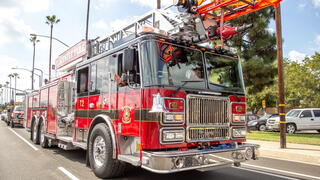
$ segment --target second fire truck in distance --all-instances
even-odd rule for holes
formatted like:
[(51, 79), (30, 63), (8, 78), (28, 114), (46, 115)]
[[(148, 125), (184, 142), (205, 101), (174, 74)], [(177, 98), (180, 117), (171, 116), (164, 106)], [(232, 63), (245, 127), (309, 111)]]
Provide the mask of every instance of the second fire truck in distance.
[[(229, 28), (212, 31), (216, 27), (210, 27), (211, 35), (205, 33), (209, 29), (198, 26), (204, 21), (198, 19), (202, 15), (184, 11), (181, 16), (164, 10), (158, 10), (148, 14), (123, 29), (100, 41), (90, 41), (89, 46), (91, 51), (87, 52), (88, 42), (82, 41), (59, 56), (56, 62), (57, 69), (66, 73), (40, 89), (28, 95), (27, 102), (27, 111), (25, 115), (27, 127), (31, 132), (31, 138), (33, 142), (46, 148), (56, 145), (66, 150), (81, 148), (87, 150), (87, 162), (97, 177), (110, 178), (119, 176), (123, 173), (127, 163), (158, 173), (169, 173), (196, 169), (202, 171), (234, 165), (239, 166), (241, 162), (252, 159), (257, 159), (258, 153), (258, 145), (246, 144), (246, 126), (245, 122), (246, 102), (242, 71), (240, 62), (238, 57), (228, 51), (200, 46), (199, 42), (214, 36), (212, 32), (221, 32), (215, 35), (222, 38), (230, 36)], [(227, 4), (222, 7), (228, 7), (257, 8), (259, 1), (252, 2), (248, 0), (240, 4)], [(184, 1), (179, 3), (180, 8), (194, 8), (191, 0), (189, 4), (183, 4)], [(231, 35), (237, 29), (231, 29)], [(164, 31), (164, 27), (172, 29)]]

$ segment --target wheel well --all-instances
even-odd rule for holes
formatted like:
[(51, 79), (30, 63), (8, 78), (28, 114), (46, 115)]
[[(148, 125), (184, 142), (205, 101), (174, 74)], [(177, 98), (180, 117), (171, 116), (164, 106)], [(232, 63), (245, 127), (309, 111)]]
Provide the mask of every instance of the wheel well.
[[(91, 125), (90, 126), (87, 139), (87, 147), (86, 160), (86, 164), (89, 168), (90, 167), (90, 163), (89, 161), (88, 154), (89, 142), (90, 136), (94, 127), (98, 124), (102, 123), (106, 124), (109, 128), (111, 134), (114, 134), (112, 125), (111, 123), (113, 122), (106, 122), (111, 118), (108, 118), (108, 116), (101, 115), (103, 116), (98, 116), (93, 120)], [(113, 158), (116, 159), (116, 139), (114, 138), (112, 138), (112, 143), (114, 150), (113, 148), (114, 156)]]

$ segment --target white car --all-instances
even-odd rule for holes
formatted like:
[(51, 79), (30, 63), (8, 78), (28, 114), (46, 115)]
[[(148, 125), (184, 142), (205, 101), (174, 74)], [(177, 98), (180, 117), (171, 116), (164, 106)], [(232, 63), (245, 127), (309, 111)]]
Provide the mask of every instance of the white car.
[[(317, 130), (320, 134), (320, 108), (310, 108), (306, 109), (293, 109), (288, 112), (286, 116), (286, 129), (287, 133), (293, 134), (297, 131), (302, 130)], [(274, 117), (276, 118), (271, 118), (267, 120), (267, 129), (270, 130), (279, 130), (279, 125), (280, 117)]]

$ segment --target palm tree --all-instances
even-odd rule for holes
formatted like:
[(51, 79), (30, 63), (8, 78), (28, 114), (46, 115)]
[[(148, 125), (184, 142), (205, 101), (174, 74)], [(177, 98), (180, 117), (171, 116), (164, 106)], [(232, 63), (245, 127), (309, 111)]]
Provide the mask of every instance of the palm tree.
[(6, 97), (8, 103), (9, 101), (9, 92), (8, 88), (9, 86), (9, 82), (7, 80), (5, 85), (6, 85), (7, 92), (6, 90)]
[(46, 16), (46, 25), (47, 23), (50, 27), (50, 43), (49, 58), (49, 83), (51, 80), (51, 58), (52, 54), (51, 56), (52, 52), (52, 39), (53, 29), (53, 25), (59, 23), (60, 21), (60, 19), (56, 19), (58, 18), (54, 15), (50, 16)]
[(9, 103), (11, 101), (13, 97), (12, 98), (13, 93), (12, 95), (13, 90), (12, 92), (12, 87), (11, 78), (14, 78), (14, 75), (13, 74), (9, 74), (8, 77), (10, 78), (10, 82), (9, 86), (10, 90), (9, 93), (10, 91), (10, 98)]
[(37, 36), (33, 35), (31, 35), (30, 40), (33, 44), (33, 59), (32, 72), (32, 76), (31, 81), (32, 79), (31, 86), (32, 91), (34, 88), (34, 73), (35, 59), (35, 46), (37, 42), (40, 42), (40, 40), (37, 40)]
[(13, 73), (13, 75), (15, 79), (15, 83), (14, 96), (14, 102), (16, 102), (16, 95), (17, 81), (17, 77), (19, 79), (20, 78), (18, 73)]

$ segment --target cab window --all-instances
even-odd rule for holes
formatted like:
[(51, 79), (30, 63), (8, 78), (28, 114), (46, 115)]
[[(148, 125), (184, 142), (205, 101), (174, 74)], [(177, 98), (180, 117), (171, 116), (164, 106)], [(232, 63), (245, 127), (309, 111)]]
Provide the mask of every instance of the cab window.
[(88, 78), (89, 68), (87, 67), (82, 69), (81, 68), (78, 72), (77, 83), (77, 93), (79, 94), (83, 94), (88, 93)]
[(300, 116), (302, 118), (312, 117), (312, 114), (310, 110), (306, 110), (302, 112)]

